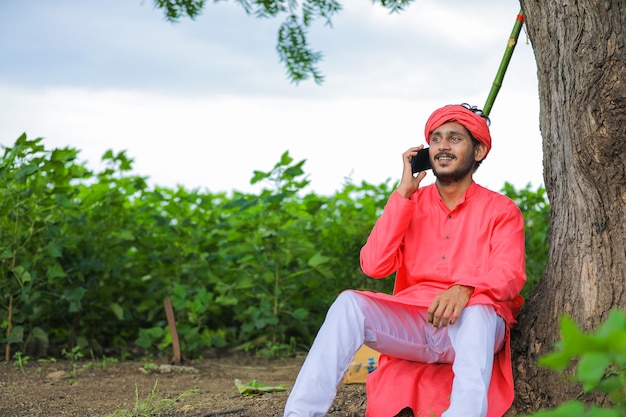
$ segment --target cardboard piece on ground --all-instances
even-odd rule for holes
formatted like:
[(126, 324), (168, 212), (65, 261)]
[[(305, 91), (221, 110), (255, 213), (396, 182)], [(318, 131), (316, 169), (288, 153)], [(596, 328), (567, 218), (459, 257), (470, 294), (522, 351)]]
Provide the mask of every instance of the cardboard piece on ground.
[(366, 382), (366, 378), (371, 369), (378, 367), (379, 352), (363, 345), (357, 352), (344, 377), (342, 382), (345, 384), (363, 384)]

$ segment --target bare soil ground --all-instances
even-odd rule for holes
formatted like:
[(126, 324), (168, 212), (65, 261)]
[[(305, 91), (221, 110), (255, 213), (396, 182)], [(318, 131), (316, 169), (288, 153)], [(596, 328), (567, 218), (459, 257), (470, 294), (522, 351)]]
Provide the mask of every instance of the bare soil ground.
[[(0, 362), (0, 417), (64, 417), (143, 416), (204, 417), (213, 416), (236, 417), (274, 417), (281, 416), (288, 395), (303, 361), (303, 357), (275, 360), (250, 357), (228, 357), (184, 362), (184, 366), (194, 368), (183, 373), (179, 367), (175, 372), (165, 373), (153, 368), (167, 361), (109, 363), (92, 361), (44, 363), (29, 361), (21, 369), (13, 363)], [(339, 417), (351, 417), (364, 416), (366, 402), (365, 385), (346, 385), (342, 384), (328, 416)], [(235, 385), (235, 378), (245, 383), (255, 380), (262, 384), (270, 386), (285, 385), (286, 391), (268, 393), (258, 396), (241, 396)]]

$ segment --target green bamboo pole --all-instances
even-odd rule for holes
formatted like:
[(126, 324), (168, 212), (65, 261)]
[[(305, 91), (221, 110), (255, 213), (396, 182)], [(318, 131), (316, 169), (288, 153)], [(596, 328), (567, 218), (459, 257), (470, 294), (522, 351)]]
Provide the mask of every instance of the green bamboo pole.
[(483, 112), (485, 115), (489, 115), (496, 97), (499, 91), (512, 55), (516, 45), (522, 27), (524, 22), (523, 12), (521, 9), (518, 14), (511, 34), (508, 40), (504, 55), (498, 70), (485, 104), (483, 108)]

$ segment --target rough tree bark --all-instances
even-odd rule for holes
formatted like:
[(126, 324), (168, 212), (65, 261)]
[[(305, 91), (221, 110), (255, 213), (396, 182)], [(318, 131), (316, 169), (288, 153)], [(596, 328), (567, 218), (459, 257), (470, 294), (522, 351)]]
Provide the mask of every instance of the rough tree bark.
[(532, 412), (540, 408), (552, 407), (577, 396), (581, 389), (565, 381), (565, 375), (537, 367), (537, 358), (550, 351), (559, 338), (559, 320), (562, 314), (569, 315), (586, 330), (595, 330), (613, 308), (625, 308), (626, 302), (626, 0), (562, 0), (558, 1), (522, 0), (522, 5), (537, 64), (540, 104), (540, 127), (543, 139), (544, 180), (551, 207), (549, 242), (549, 259), (544, 276), (523, 308), (513, 335), (514, 372), (517, 395), (511, 414)]

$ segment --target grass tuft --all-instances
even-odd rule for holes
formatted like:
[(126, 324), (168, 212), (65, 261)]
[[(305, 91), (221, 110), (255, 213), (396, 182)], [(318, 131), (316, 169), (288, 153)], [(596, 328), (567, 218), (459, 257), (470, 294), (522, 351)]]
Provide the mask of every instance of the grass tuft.
[(155, 416), (168, 415), (167, 413), (174, 410), (178, 401), (183, 398), (198, 394), (198, 390), (190, 390), (184, 392), (175, 398), (161, 398), (157, 393), (157, 389), (158, 379), (154, 385), (151, 391), (145, 399), (140, 399), (139, 391), (137, 385), (135, 391), (135, 403), (132, 410), (124, 409), (117, 410), (112, 414), (108, 414), (103, 417), (150, 417)]

